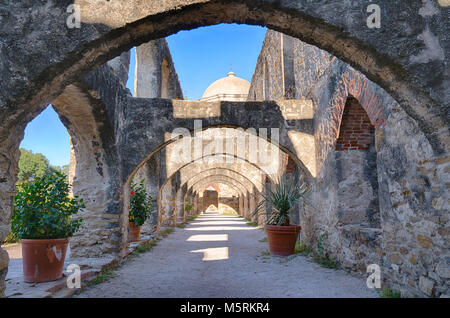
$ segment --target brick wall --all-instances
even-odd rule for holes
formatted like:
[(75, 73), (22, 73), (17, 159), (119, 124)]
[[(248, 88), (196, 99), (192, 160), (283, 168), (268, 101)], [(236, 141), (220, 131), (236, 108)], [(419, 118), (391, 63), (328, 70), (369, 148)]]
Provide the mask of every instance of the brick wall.
[(369, 150), (370, 145), (373, 141), (374, 135), (374, 127), (371, 123), (369, 118), (366, 112), (359, 102), (353, 97), (349, 96), (346, 103), (343, 114), (340, 128), (339, 137), (336, 142), (336, 150)]

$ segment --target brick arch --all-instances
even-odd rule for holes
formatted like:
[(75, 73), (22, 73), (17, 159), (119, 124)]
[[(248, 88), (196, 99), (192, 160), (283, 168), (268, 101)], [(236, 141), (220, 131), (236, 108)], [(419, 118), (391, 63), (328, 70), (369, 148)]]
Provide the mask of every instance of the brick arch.
[(336, 141), (336, 150), (369, 150), (370, 145), (373, 144), (375, 127), (373, 126), (367, 113), (357, 99), (350, 95), (349, 94), (344, 108), (340, 126), (339, 129), (339, 136)]
[(352, 95), (356, 99), (357, 99), (366, 112), (373, 126), (378, 129), (382, 126), (386, 125), (383, 112), (383, 108), (377, 96), (377, 92), (373, 91), (373, 86), (368, 84), (367, 79), (358, 72), (351, 70), (343, 76), (343, 83), (347, 92), (347, 95)]
[(353, 70), (350, 70), (342, 76), (342, 86), (337, 91), (335, 101), (333, 107), (334, 108), (332, 120), (333, 126), (330, 132), (335, 140), (339, 137), (339, 133), (344, 111), (348, 98), (352, 97), (356, 99), (365, 111), (371, 123), (375, 128), (377, 130), (386, 125), (385, 119), (386, 114), (384, 114), (382, 105), (376, 91), (374, 91), (373, 86), (369, 84), (368, 79), (360, 73)]

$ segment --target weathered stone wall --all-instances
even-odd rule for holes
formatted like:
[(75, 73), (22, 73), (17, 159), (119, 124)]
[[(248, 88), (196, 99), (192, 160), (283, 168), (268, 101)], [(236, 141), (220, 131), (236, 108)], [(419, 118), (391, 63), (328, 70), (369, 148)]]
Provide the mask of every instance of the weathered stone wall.
[(205, 190), (203, 193), (203, 210), (205, 211), (212, 205), (215, 210), (218, 210), (218, 195), (217, 191), (209, 190)]
[(143, 44), (135, 48), (136, 55), (135, 76), (134, 87), (135, 97), (148, 98), (156, 98), (183, 99), (183, 94), (173, 62), (169, 47), (166, 40), (163, 38)]
[(219, 200), (219, 209), (220, 213), (238, 213), (239, 215), (239, 198), (237, 197), (220, 197)]
[[(265, 25), (317, 45), (356, 67), (391, 94), (398, 103), (366, 78), (344, 64), (333, 59), (322, 74), (312, 74), (310, 85), (296, 85), (298, 96), (312, 96), (316, 105), (315, 135), (316, 145), (309, 139), (305, 145), (316, 152), (318, 182), (314, 194), (318, 208), (328, 214), (320, 229), (335, 228), (333, 209), (334, 195), (327, 186), (333, 182), (334, 146), (340, 116), (348, 92), (360, 101), (377, 130), (377, 159), (385, 268), (389, 268), (393, 280), (404, 286), (407, 282), (413, 290), (426, 294), (439, 295), (448, 289), (448, 224), (446, 184), (449, 164), (446, 156), (449, 148), (448, 118), (449, 70), (448, 65), (450, 42), (445, 40), (449, 31), (448, 6), (432, 1), (380, 0), (384, 21), (380, 29), (366, 28), (366, 8), (370, 1), (288, 0), (272, 1), (234, 0), (217, 0), (111, 1), (95, 2), (84, 0), (75, 0), (82, 8), (82, 28), (69, 28), (66, 23), (69, 15), (67, 8), (74, 0), (10, 2), (0, 7), (0, 92), (0, 209), (0, 241), (8, 234), (19, 159), (18, 147), (26, 125), (71, 84), (78, 81), (95, 68), (137, 45), (186, 29), (223, 22), (235, 22)], [(91, 80), (92, 96), (101, 132), (113, 131), (115, 136), (93, 145), (102, 159), (93, 161), (109, 171), (102, 176), (110, 179), (109, 204), (101, 224), (110, 228), (101, 229), (95, 245), (99, 248), (103, 242), (122, 247), (127, 239), (123, 231), (127, 216), (120, 212), (127, 198), (124, 181), (143, 158), (132, 159), (136, 148), (124, 146), (141, 137), (143, 132), (152, 137), (152, 132), (129, 128), (142, 123), (136, 118), (129, 118), (134, 124), (123, 125), (135, 110), (146, 105), (157, 114), (153, 118), (144, 112), (145, 118), (174, 120), (169, 114), (155, 110), (166, 102), (136, 102), (114, 81), (103, 81), (103, 88), (109, 88), (107, 93), (94, 89), (102, 78), (93, 76)], [(151, 137), (136, 145), (146, 154), (151, 153), (163, 138), (156, 136), (154, 144)], [(0, 253), (0, 296), (7, 262), (4, 253)], [(252, 117), (251, 108), (242, 109), (241, 117)], [(405, 254), (398, 242), (412, 243)], [(318, 224), (311, 213), (303, 222)], [(158, 122), (152, 130), (166, 127)], [(302, 45), (306, 54), (316, 54)], [(373, 103), (372, 93), (376, 94), (378, 101)], [(243, 205), (250, 206), (250, 200), (245, 199)], [(128, 136), (129, 131), (142, 134)], [(337, 239), (330, 236), (330, 244)], [(110, 149), (116, 145), (121, 150)], [(298, 139), (307, 140), (301, 134)]]
[[(403, 110), (394, 99), (378, 86), (346, 64), (330, 54), (295, 39), (293, 47), (295, 80), (295, 97), (312, 99), (314, 103), (314, 132), (316, 147), (317, 176), (313, 182), (310, 197), (313, 206), (301, 209), (302, 240), (314, 246), (321, 234), (326, 234), (323, 245), (329, 254), (335, 256), (344, 267), (365, 273), (366, 265), (373, 263), (381, 265), (383, 283), (400, 290), (406, 295), (439, 296), (449, 295), (449, 234), (448, 193), (447, 189), (450, 161), (446, 155), (436, 155), (425, 135), (419, 129), (420, 125)], [(375, 129), (375, 141), (368, 150), (335, 151), (343, 111), (347, 98), (350, 94), (360, 102)], [(262, 75), (254, 75), (251, 91), (258, 96), (263, 96)], [(264, 46), (259, 61), (264, 60), (264, 55), (279, 51)], [(282, 86), (282, 78), (276, 77), (273, 91)], [(276, 32), (268, 31), (267, 38), (280, 39)], [(281, 60), (281, 54), (270, 58)], [(265, 43), (280, 43), (266, 39)], [(269, 72), (280, 72), (269, 68)]]
[[(135, 49), (136, 53), (135, 80), (134, 78), (135, 92), (134, 97), (145, 98), (156, 98), (183, 99), (182, 91), (168, 45), (166, 39), (158, 39), (141, 45)], [(159, 222), (159, 211), (164, 203), (170, 200), (166, 188), (160, 193), (164, 193), (164, 198), (159, 199), (160, 192), (159, 190), (168, 174), (167, 167), (167, 163), (171, 161), (166, 159), (166, 148), (162, 153), (159, 152), (150, 157), (136, 172), (133, 178), (135, 182), (144, 179), (145, 181), (147, 193), (152, 196), (154, 204), (154, 209), (140, 230), (144, 234), (150, 234), (157, 230)], [(172, 214), (171, 208), (165, 207), (166, 212)], [(169, 203), (173, 207), (174, 201)], [(167, 217), (164, 212), (164, 219)]]

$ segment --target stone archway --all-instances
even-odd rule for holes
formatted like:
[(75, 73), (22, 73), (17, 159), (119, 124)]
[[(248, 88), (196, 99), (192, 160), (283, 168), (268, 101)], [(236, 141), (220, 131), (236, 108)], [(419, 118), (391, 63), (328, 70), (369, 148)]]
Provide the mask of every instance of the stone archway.
[[(411, 117), (417, 118), (437, 152), (446, 147), (441, 137), (446, 133), (441, 131), (447, 121), (438, 104), (444, 104), (444, 91), (449, 78), (443, 73), (445, 61), (442, 46), (449, 44), (441, 43), (434, 55), (421, 50), (423, 43), (420, 34), (430, 23), (428, 16), (423, 14), (421, 4), (413, 5), (406, 0), (393, 4), (388, 1), (382, 1), (383, 10), (407, 10), (411, 16), (409, 20), (420, 26), (407, 36), (399, 37), (363, 27), (366, 19), (360, 15), (364, 8), (356, 10), (349, 4), (339, 2), (313, 3), (304, 1), (294, 4), (286, 0), (274, 3), (245, 0), (211, 1), (186, 0), (181, 4), (168, 0), (161, 5), (133, 5), (118, 3), (104, 3), (100, 5), (83, 0), (79, 0), (83, 32), (72, 32), (66, 26), (67, 15), (60, 13), (66, 11), (65, 4), (36, 5), (26, 8), (14, 3), (9, 9), (25, 16), (34, 12), (35, 20), (6, 20), (5, 25), (21, 30), (20, 23), (27, 23), (42, 35), (39, 39), (52, 38), (51, 59), (44, 55), (34, 53), (42, 48), (27, 44), (22, 46), (19, 40), (15, 45), (16, 53), (23, 56), (19, 64), (40, 56), (35, 71), (28, 70), (24, 80), (17, 81), (7, 73), (5, 87), (16, 87), (0, 102), (11, 107), (13, 103), (21, 105), (16, 111), (22, 112), (48, 103), (67, 85), (86, 72), (136, 45), (186, 29), (223, 22), (233, 22), (264, 25), (320, 47), (358, 68), (372, 80), (379, 84), (398, 100)], [(442, 22), (433, 25), (432, 31), (440, 39), (445, 35), (446, 8), (442, 8), (435, 4), (432, 19)], [(419, 66), (427, 64), (431, 59), (442, 71), (427, 70)], [(401, 23), (390, 19), (388, 28), (402, 30)], [(48, 21), (58, 32), (37, 23), (43, 20)], [(442, 80), (442, 87), (433, 87), (430, 83)], [(93, 23), (103, 24), (105, 28), (94, 28)], [(86, 41), (81, 41), (81, 34), (85, 34)], [(19, 97), (18, 91), (27, 92)], [(406, 39), (410, 44), (403, 48)], [(337, 10), (347, 14), (335, 14)], [(424, 105), (430, 105), (427, 110)]]
[[(0, 239), (7, 233), (17, 166), (17, 146), (26, 124), (71, 84), (94, 68), (136, 45), (171, 34), (181, 29), (187, 29), (224, 22), (233, 22), (264, 25), (316, 45), (354, 66), (396, 98), (403, 110), (416, 121), (420, 130), (427, 138), (435, 154), (442, 155), (448, 150), (448, 121), (446, 104), (448, 81), (447, 67), (448, 59), (445, 54), (450, 44), (444, 41), (447, 30), (447, 9), (433, 2), (414, 3), (404, 0), (393, 3), (387, 0), (379, 1), (384, 10), (397, 10), (410, 13), (408, 22), (415, 26), (407, 35), (365, 28), (361, 8), (354, 9), (349, 2), (335, 1), (312, 2), (304, 0), (294, 3), (288, 0), (255, 2), (251, 0), (201, 0), (165, 1), (156, 5), (144, 3), (135, 6), (122, 2), (105, 2), (94, 8), (92, 2), (80, 0), (75, 3), (82, 6), (82, 29), (70, 29), (66, 27), (66, 6), (69, 2), (36, 3), (26, 6), (21, 3), (11, 3), (1, 9), (2, 25), (0, 33), (4, 46), (11, 50), (2, 50), (0, 70), (3, 78), (1, 88), (3, 93), (0, 97), (1, 118), (0, 136), (1, 158), (0, 164), (1, 184)], [(125, 114), (118, 101), (124, 96), (119, 91), (108, 100), (106, 112), (102, 116), (116, 128)], [(120, 182), (114, 185), (118, 193), (131, 170), (122, 162)], [(387, 27), (392, 30), (404, 30), (403, 20), (389, 20)], [(122, 143), (128, 129), (123, 126), (114, 131), (114, 136)], [(33, 38), (15, 32), (26, 27), (33, 29)], [(426, 41), (426, 36), (431, 36), (436, 44), (432, 48)], [(129, 153), (124, 152), (117, 156), (123, 162)], [(433, 10), (427, 11), (427, 5), (431, 5)], [(118, 199), (115, 203), (120, 206), (122, 200)], [(0, 276), (4, 273), (3, 261)], [(137, 164), (132, 161), (131, 168)]]

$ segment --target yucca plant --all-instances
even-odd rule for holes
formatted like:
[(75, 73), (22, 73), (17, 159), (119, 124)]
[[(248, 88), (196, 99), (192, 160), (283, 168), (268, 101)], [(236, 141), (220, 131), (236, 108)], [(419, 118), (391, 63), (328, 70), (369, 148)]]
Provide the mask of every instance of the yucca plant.
[[(287, 180), (283, 177), (278, 179), (275, 185), (274, 190), (270, 190), (269, 194), (262, 194), (263, 198), (258, 204), (252, 215), (257, 216), (264, 212), (266, 216), (266, 223), (269, 225), (273, 225), (286, 226), (291, 224), (291, 218), (294, 211), (294, 207), (305, 199), (305, 196), (309, 189), (307, 183), (302, 180), (296, 183), (291, 180)], [(271, 210), (265, 209), (266, 203), (271, 203), (272, 208)]]

